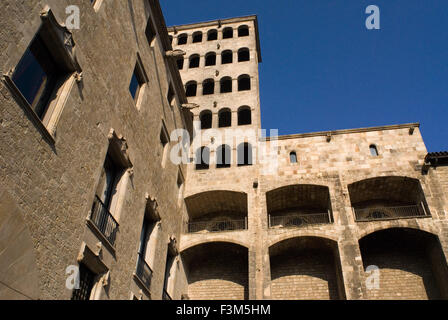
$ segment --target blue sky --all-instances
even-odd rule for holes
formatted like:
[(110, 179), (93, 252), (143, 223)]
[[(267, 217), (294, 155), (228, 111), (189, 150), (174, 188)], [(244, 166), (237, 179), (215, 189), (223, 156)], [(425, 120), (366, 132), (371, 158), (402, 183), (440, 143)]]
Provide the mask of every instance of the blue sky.
[[(429, 152), (448, 150), (448, 0), (317, 0), (269, 1), (161, 0), (167, 26), (254, 14), (258, 14), (263, 62), (259, 65), (262, 127), (266, 129), (279, 128), (279, 134), (287, 134), (419, 122), (424, 140)], [(365, 26), (365, 8), (372, 4), (380, 8), (380, 30), (367, 30)]]

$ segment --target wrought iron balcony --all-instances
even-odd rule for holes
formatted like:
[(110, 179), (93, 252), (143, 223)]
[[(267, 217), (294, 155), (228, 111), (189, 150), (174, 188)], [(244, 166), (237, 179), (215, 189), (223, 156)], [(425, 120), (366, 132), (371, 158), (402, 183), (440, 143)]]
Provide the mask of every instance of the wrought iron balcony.
[(236, 220), (211, 221), (200, 221), (187, 223), (187, 233), (194, 233), (202, 231), (215, 232), (219, 232), (239, 230), (243, 230), (247, 229), (247, 217), (246, 219)]
[(136, 275), (140, 280), (146, 287), (148, 290), (150, 289), (153, 272), (152, 270), (146, 262), (143, 256), (139, 252), (138, 259), (136, 273)]
[(325, 224), (333, 223), (330, 211), (325, 213), (305, 214), (298, 214), (282, 216), (275, 216), (269, 215), (269, 227), (300, 227), (308, 225)]
[(364, 208), (353, 208), (354, 213), (355, 215), (356, 221), (363, 221), (386, 220), (390, 220), (404, 218), (420, 217), (429, 216), (422, 202), (421, 204), (417, 205), (406, 206), (386, 207)]
[(170, 296), (166, 290), (165, 288), (163, 291), (162, 300), (172, 300), (171, 296)]
[(116, 235), (118, 228), (118, 223), (98, 196), (95, 197), (92, 207), (91, 214), (90, 218), (97, 228), (112, 245), (115, 243)]

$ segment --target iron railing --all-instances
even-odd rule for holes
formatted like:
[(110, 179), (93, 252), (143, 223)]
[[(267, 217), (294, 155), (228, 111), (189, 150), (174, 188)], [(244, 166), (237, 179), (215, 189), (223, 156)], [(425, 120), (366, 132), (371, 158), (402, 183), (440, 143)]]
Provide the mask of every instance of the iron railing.
[(139, 253), (138, 256), (138, 260), (137, 264), (136, 275), (147, 288), (148, 289), (150, 288), (153, 272), (152, 270), (146, 262), (143, 255)]
[(215, 232), (231, 231), (238, 230), (243, 230), (247, 229), (247, 217), (246, 219), (236, 220), (211, 221), (198, 221), (187, 223), (186, 230), (187, 228), (187, 233), (193, 233), (202, 231)]
[(172, 300), (171, 296), (169, 295), (166, 289), (163, 289), (162, 301), (163, 300)]
[(304, 214), (300, 214), (281, 216), (275, 216), (269, 215), (269, 227), (300, 227), (308, 225), (321, 224), (327, 224), (332, 223), (331, 212), (326, 213)]
[(423, 203), (417, 205), (406, 206), (386, 207), (364, 208), (353, 208), (354, 213), (355, 215), (356, 221), (363, 221), (384, 220), (406, 218), (428, 216), (425, 208)]
[(95, 225), (99, 230), (112, 245), (115, 243), (116, 235), (118, 228), (118, 223), (98, 196), (95, 197), (92, 207), (91, 216), (90, 218)]

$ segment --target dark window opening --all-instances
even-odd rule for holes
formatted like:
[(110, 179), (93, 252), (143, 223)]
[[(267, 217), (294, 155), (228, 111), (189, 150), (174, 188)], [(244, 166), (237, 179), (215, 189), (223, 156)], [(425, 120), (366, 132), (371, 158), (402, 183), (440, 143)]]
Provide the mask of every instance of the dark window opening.
[(208, 53), (205, 57), (205, 66), (211, 66), (216, 65), (216, 54), (214, 53)]
[(249, 30), (248, 26), (244, 25), (238, 28), (238, 37), (250, 36), (249, 35)]
[(199, 55), (195, 55), (190, 57), (189, 68), (198, 68), (199, 66), (200, 59)]
[(170, 84), (167, 95), (167, 100), (170, 106), (174, 106), (173, 105), (175, 101), (175, 95), (174, 90), (173, 90), (171, 85)]
[(246, 91), (251, 89), (250, 77), (246, 75), (245, 75), (238, 77), (238, 91)]
[(71, 300), (89, 300), (95, 281), (96, 274), (94, 273), (83, 264), (81, 263), (79, 266), (79, 289), (75, 289), (73, 290)]
[(210, 129), (212, 126), (212, 113), (209, 111), (203, 111), (200, 115), (201, 129)]
[(214, 94), (214, 91), (215, 83), (213, 79), (208, 79), (203, 82), (203, 95), (207, 95)]
[(208, 148), (206, 147), (202, 147), (198, 149), (196, 153), (196, 170), (202, 170), (209, 169), (210, 152)]
[(238, 158), (238, 166), (243, 166), (252, 165), (252, 148), (250, 144), (248, 143), (243, 143), (239, 145), (237, 150)]
[(102, 170), (99, 183), (97, 189), (96, 194), (99, 199), (107, 210), (110, 210), (110, 206), (112, 201), (113, 196), (117, 193), (117, 185), (121, 174), (122, 168), (115, 163), (109, 154), (107, 154)]
[(217, 148), (217, 168), (229, 168), (231, 165), (231, 151), (230, 147), (226, 145), (223, 145)]
[(178, 36), (178, 45), (185, 45), (187, 43), (188, 35), (186, 34), (182, 34)]
[(172, 44), (173, 40), (173, 36), (170, 35), (169, 38), (170, 44)]
[(233, 55), (232, 51), (228, 50), (221, 52), (221, 59), (222, 59), (221, 63), (224, 64), (229, 64), (233, 62)]
[(228, 28), (224, 28), (223, 33), (223, 39), (226, 39), (233, 38), (233, 29), (230, 27), (226, 27)]
[(194, 43), (198, 43), (202, 42), (203, 35), (202, 32), (196, 32), (193, 34), (193, 38), (192, 42)]
[(221, 78), (220, 85), (220, 93), (227, 93), (232, 92), (232, 79), (230, 77), (226, 77), (222, 79)]
[(219, 119), (218, 127), (230, 127), (231, 125), (231, 111), (228, 109), (224, 109), (226, 110), (221, 110), (218, 115)]
[(156, 32), (154, 28), (150, 17), (148, 20), (148, 22), (145, 31), (145, 32), (149, 45), (151, 45), (156, 35)]
[(188, 82), (186, 85), (186, 95), (187, 97), (191, 97), (196, 96), (197, 90), (197, 83), (195, 82)]
[(184, 65), (184, 58), (180, 58), (178, 59), (177, 60), (177, 65), (179, 70), (182, 70)]
[(291, 152), (290, 155), (290, 163), (297, 163), (297, 157), (296, 152)]
[(50, 98), (58, 82), (66, 71), (59, 67), (39, 34), (37, 34), (16, 67), (12, 76), (12, 80), (39, 118), (43, 119), (47, 110)]
[(377, 147), (374, 145), (370, 145), (369, 147), (371, 155), (373, 156), (377, 156), (379, 155), (378, 152)]
[(250, 59), (250, 53), (249, 49), (245, 48), (238, 50), (238, 62), (242, 62), (249, 61)]
[(213, 30), (208, 31), (207, 38), (208, 42), (209, 41), (217, 40), (217, 36), (218, 36), (217, 30), (213, 29)]
[(251, 111), (249, 107), (241, 107), (238, 111), (238, 125), (247, 125), (251, 124)]
[(129, 90), (133, 99), (136, 100), (138, 99), (140, 91), (145, 82), (144, 78), (137, 62), (136, 67), (135, 65), (134, 71), (131, 78), (131, 81), (129, 86)]

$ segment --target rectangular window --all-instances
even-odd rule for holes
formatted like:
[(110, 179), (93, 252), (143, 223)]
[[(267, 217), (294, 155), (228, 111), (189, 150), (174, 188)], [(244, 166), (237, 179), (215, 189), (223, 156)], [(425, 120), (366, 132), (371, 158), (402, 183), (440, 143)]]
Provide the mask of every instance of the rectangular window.
[(38, 117), (43, 120), (48, 107), (50, 97), (54, 90), (59, 79), (63, 76), (64, 72), (57, 64), (39, 34), (37, 34), (12, 74), (12, 80)]
[(167, 156), (168, 158), (169, 145), (169, 141), (170, 141), (169, 137), (168, 132), (165, 125), (163, 121), (162, 122), (162, 126), (160, 134), (160, 140), (162, 147), (162, 168), (165, 168), (166, 162)]
[(129, 91), (136, 105), (137, 109), (139, 109), (142, 102), (142, 98), (144, 94), (145, 88), (148, 81), (139, 56), (137, 56), (137, 61), (134, 70), (132, 74), (130, 83), (129, 87)]
[(95, 284), (95, 280), (96, 274), (94, 273), (83, 264), (79, 264), (79, 278), (80, 280), (79, 285), (79, 289), (74, 289), (73, 291), (71, 300), (90, 300), (91, 293), (94, 285)]
[(151, 17), (149, 17), (148, 22), (146, 27), (145, 32), (148, 42), (150, 46), (153, 44), (153, 40), (154, 40), (156, 36), (156, 32), (153, 26), (151, 19)]
[(168, 102), (171, 107), (173, 107), (175, 102), (175, 95), (174, 90), (173, 90), (171, 85), (170, 85), (168, 90), (167, 97)]

